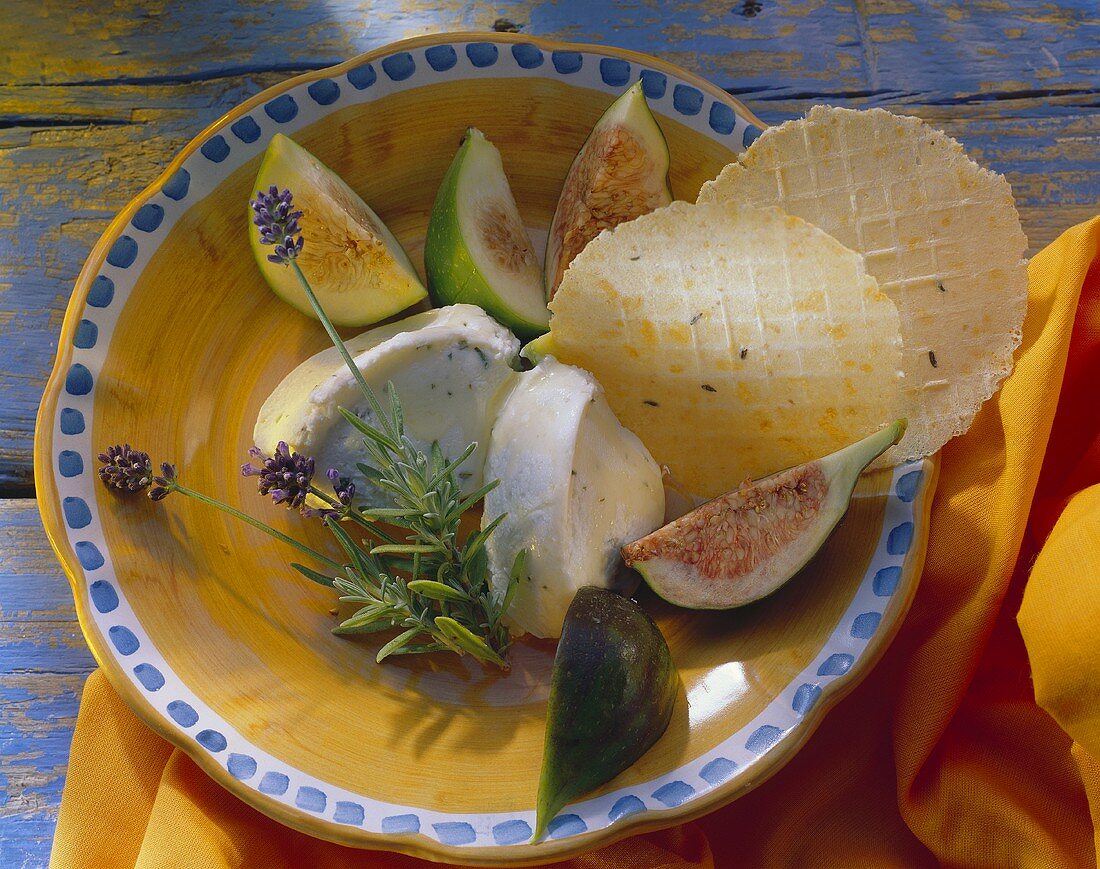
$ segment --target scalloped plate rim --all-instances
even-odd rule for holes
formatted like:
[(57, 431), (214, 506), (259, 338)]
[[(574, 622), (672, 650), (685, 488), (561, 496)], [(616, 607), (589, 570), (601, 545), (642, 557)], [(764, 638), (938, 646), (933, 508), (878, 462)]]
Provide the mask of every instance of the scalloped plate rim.
[(140, 209), (166, 185), (189, 158), (211, 138), (254, 109), (295, 88), (339, 75), (401, 52), (443, 44), (495, 43), (507, 45), (532, 44), (544, 52), (578, 52), (622, 59), (670, 74), (729, 106), (738, 116), (759, 127), (765, 126), (737, 100), (695, 74), (643, 53), (607, 46), (568, 43), (520, 34), (482, 33), (444, 33), (417, 37), (385, 45), (336, 65), (291, 78), (262, 91), (222, 115), (185, 145), (160, 175), (123, 208), (96, 242), (77, 278), (64, 317), (55, 360), (37, 415), (34, 446), (34, 473), (38, 502), (45, 531), (71, 585), (81, 628), (94, 657), (120, 695), (147, 725), (194, 760), (210, 777), (245, 802), (279, 822), (315, 837), (361, 848), (393, 850), (428, 859), (519, 866), (562, 859), (623, 838), (695, 818), (733, 800), (773, 775), (802, 747), (827, 714), (872, 669), (899, 628), (916, 591), (927, 538), (928, 515), (940, 465), (936, 458), (911, 465), (922, 473), (912, 502), (914, 523), (920, 530), (903, 559), (902, 574), (906, 579), (884, 609), (894, 608), (892, 619), (878, 627), (850, 668), (825, 685), (812, 708), (752, 765), (757, 775), (730, 779), (729, 785), (720, 785), (671, 809), (652, 809), (622, 818), (605, 827), (538, 843), (477, 846), (448, 845), (424, 835), (375, 833), (289, 807), (235, 778), (220, 761), (180, 727), (166, 718), (137, 688), (93, 618), (85, 571), (70, 541), (55, 477), (54, 425), (74, 351), (74, 342), (92, 285), (110, 251)]

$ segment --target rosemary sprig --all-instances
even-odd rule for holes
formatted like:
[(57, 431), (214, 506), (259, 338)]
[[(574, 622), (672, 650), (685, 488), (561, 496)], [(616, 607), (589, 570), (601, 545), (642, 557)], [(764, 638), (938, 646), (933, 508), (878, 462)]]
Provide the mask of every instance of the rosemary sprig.
[[(333, 579), (333, 585), (342, 592), (341, 601), (360, 605), (356, 612), (335, 629), (337, 633), (368, 632), (393, 627), (405, 629), (376, 653), (378, 662), (391, 655), (419, 653), (447, 649), (507, 668), (503, 655), (510, 638), (503, 620), (524, 567), (524, 555), (518, 557), (504, 595), (494, 593), (490, 584), (484, 543), (503, 516), (459, 542), (460, 517), (496, 485), (496, 481), (463, 498), (455, 472), (477, 447), (472, 443), (457, 459), (448, 461), (436, 443), (426, 455), (406, 434), (400, 403), (391, 383), (387, 386), (388, 408), (379, 403), (380, 429), (368, 424), (346, 409), (340, 409), (346, 420), (364, 436), (365, 461), (357, 466), (360, 472), (390, 496), (393, 507), (377, 508), (350, 505), (327, 514), (324, 520), (349, 557), (344, 576)], [(343, 526), (349, 518), (375, 539), (358, 544)], [(380, 527), (383, 523), (407, 532), (400, 538)], [(315, 573), (295, 564), (308, 577)]]
[[(508, 669), (504, 655), (511, 639), (503, 620), (525, 568), (525, 551), (518, 555), (504, 594), (492, 590), (484, 544), (503, 516), (459, 542), (460, 519), (495, 483), (463, 498), (455, 471), (475, 449), (472, 444), (457, 461), (448, 461), (436, 443), (427, 456), (406, 436), (397, 395), (389, 384), (389, 423), (397, 436), (395, 441), (345, 411), (359, 430), (372, 432), (364, 438), (366, 456), (373, 464), (361, 464), (359, 469), (392, 495), (393, 508), (360, 507), (350, 496), (354, 488), (345, 478), (329, 473), (337, 491), (335, 498), (312, 485), (313, 463), (281, 443), (272, 457), (249, 451), (262, 466), (244, 465), (244, 476), (258, 476), (261, 494), (311, 517), (319, 514), (344, 551), (345, 561), (336, 561), (250, 515), (181, 483), (174, 465), (163, 463), (158, 476), (148, 455), (127, 445), (113, 446), (101, 455), (100, 477), (109, 488), (131, 494), (147, 489), (150, 500), (158, 501), (177, 493), (222, 511), (301, 551), (319, 564), (322, 570), (296, 563), (290, 565), (311, 581), (339, 590), (342, 601), (360, 606), (333, 631), (340, 636), (398, 628), (402, 632), (380, 648), (375, 658), (380, 662), (388, 656), (448, 650)], [(309, 494), (328, 506), (319, 510), (305, 503)], [(364, 532), (369, 538), (356, 540), (350, 531)], [(386, 526), (407, 532), (394, 534)]]

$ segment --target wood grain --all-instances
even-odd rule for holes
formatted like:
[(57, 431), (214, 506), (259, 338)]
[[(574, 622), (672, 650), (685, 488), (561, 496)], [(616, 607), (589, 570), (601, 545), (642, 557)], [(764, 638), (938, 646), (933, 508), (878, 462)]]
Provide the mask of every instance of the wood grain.
[[(815, 102), (889, 106), (920, 115), (959, 139), (975, 157), (1008, 174), (1033, 251), (1100, 209), (1100, 20), (1094, 0), (1067, 0), (1038, 4), (936, 0), (819, 0), (641, 3), (511, 0), (494, 4), (387, 0), (288, 0), (275, 7), (254, 1), (122, 4), (78, 4), (19, 0), (5, 5), (2, 19), (17, 36), (0, 47), (0, 432), (0, 497), (31, 496), (31, 443), (34, 415), (52, 359), (62, 316), (78, 268), (110, 218), (161, 169), (182, 145), (230, 106), (291, 74), (323, 67), (397, 38), (442, 30), (488, 30), (500, 18), (531, 34), (613, 44), (653, 53), (697, 71), (738, 95), (769, 123), (795, 116)], [(92, 663), (75, 626), (69, 595), (29, 501), (0, 502), (0, 629), (3, 750), (0, 785), (0, 866), (37, 866), (45, 863), (80, 685)]]
[(77, 624), (69, 586), (46, 539), (33, 500), (0, 500), (0, 757), (0, 865), (7, 867), (42, 866), (49, 851), (81, 689), (86, 676), (95, 666)]

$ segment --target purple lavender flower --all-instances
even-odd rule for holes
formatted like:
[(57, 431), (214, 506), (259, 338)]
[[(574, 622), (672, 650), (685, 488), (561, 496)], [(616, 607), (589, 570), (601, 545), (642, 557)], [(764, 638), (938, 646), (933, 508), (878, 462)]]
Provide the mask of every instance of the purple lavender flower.
[(288, 509), (301, 509), (309, 492), (314, 472), (314, 460), (291, 451), (286, 442), (279, 441), (273, 456), (267, 456), (257, 447), (250, 448), (249, 455), (262, 466), (256, 468), (251, 462), (243, 465), (241, 470), (243, 476), (259, 476), (258, 490), (261, 495), (271, 495), (275, 504), (286, 504)]
[(161, 463), (161, 475), (153, 477), (153, 481), (157, 485), (148, 492), (148, 497), (154, 501), (159, 501), (164, 499), (172, 490), (176, 483), (176, 468), (172, 465), (168, 463)]
[(152, 463), (148, 454), (134, 449), (129, 444), (108, 446), (106, 452), (98, 455), (99, 461), (103, 463), (98, 472), (100, 478), (108, 488), (123, 492), (136, 493), (148, 487), (153, 481)]
[(352, 480), (341, 475), (338, 470), (334, 468), (330, 468), (326, 474), (332, 485), (336, 496), (340, 503), (345, 506), (349, 506), (353, 501), (355, 493), (355, 486)]
[[(325, 473), (333, 487), (335, 495), (341, 505), (346, 508), (351, 505), (354, 498), (355, 488), (353, 481), (340, 475), (336, 469), (330, 469)], [(303, 505), (301, 509), (302, 515), (308, 518), (319, 518), (324, 519), (330, 516), (339, 516), (342, 511), (331, 507), (313, 508)]]
[(269, 261), (287, 265), (300, 254), (304, 243), (298, 221), (302, 216), (301, 210), (293, 210), (293, 196), (289, 189), (281, 191), (273, 184), (267, 193), (258, 190), (255, 198), (249, 201), (254, 213), (253, 223), (259, 228), (261, 244), (275, 246), (275, 252), (267, 257)]

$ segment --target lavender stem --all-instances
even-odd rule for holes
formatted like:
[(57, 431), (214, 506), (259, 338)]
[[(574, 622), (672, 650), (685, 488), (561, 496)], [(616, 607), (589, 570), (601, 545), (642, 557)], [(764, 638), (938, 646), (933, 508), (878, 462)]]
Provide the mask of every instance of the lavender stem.
[(245, 522), (277, 539), (294, 547), (317, 560), (336, 570), (340, 576), (344, 574), (344, 566), (257, 519), (239, 510), (202, 493), (188, 488), (172, 480), (168, 486), (169, 489), (190, 497), (215, 508)]
[(337, 349), (370, 404), (372, 409), (387, 431), (388, 435), (396, 440), (400, 437), (400, 433), (393, 430), (387, 414), (383, 411), (376, 395), (365, 379), (315, 295), (308, 280), (295, 259), (291, 258), (288, 263), (295, 273), (310, 303), (332, 342)]

